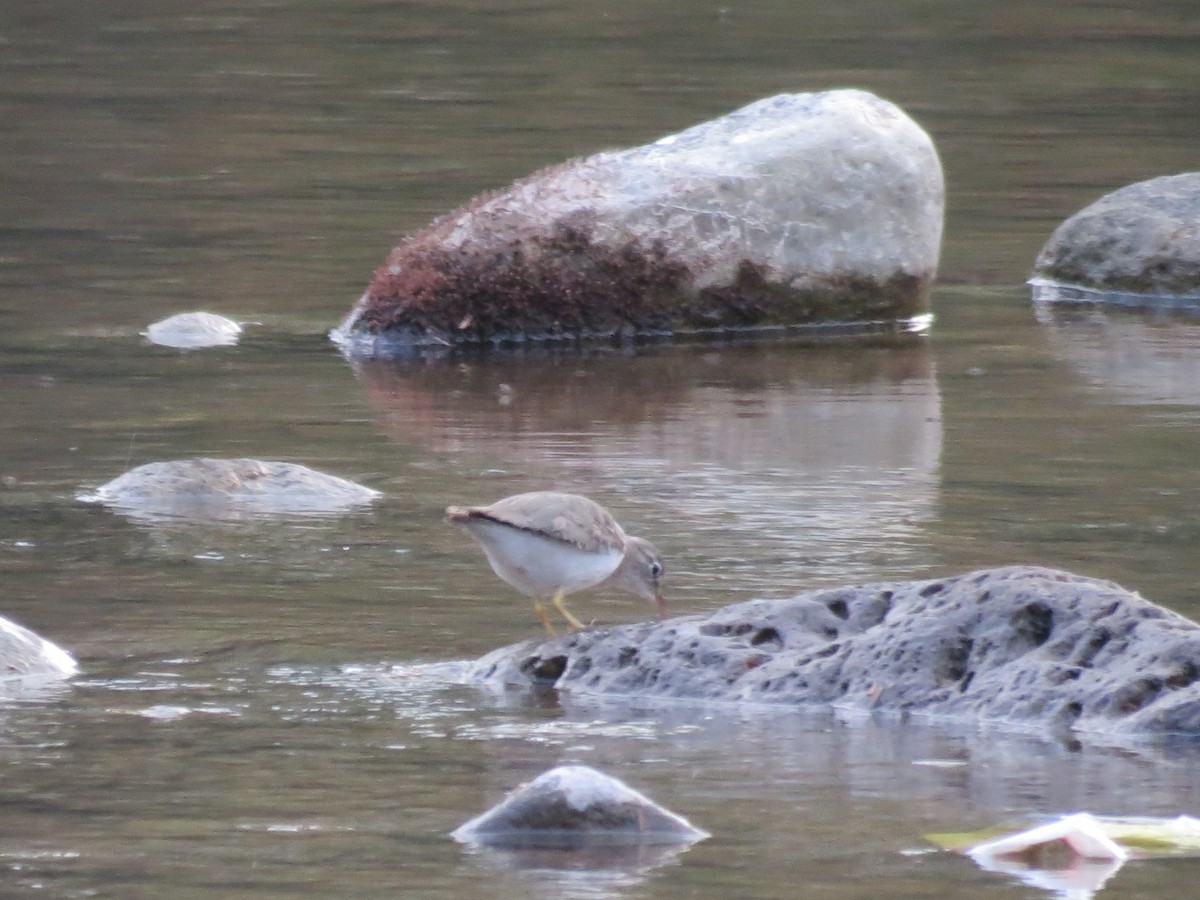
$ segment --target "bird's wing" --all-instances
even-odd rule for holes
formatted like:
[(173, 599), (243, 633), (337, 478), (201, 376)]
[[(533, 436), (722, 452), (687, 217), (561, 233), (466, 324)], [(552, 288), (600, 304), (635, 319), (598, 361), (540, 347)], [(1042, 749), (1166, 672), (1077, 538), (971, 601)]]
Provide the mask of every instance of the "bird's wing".
[(584, 496), (554, 492), (534, 492), (506, 498), (487, 507), (473, 508), (468, 511), (474, 517), (485, 518), (571, 544), (589, 552), (598, 552), (605, 549), (624, 549), (624, 534), (617, 522), (604, 508)]

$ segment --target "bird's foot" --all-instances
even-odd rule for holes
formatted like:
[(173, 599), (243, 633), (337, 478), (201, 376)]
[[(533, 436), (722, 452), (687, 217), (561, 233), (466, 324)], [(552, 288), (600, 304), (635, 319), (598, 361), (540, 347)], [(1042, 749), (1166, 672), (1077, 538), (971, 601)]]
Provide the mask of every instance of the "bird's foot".
[(568, 624), (572, 630), (578, 631), (585, 628), (584, 624), (577, 619), (565, 606), (565, 595), (560, 591), (552, 600), (553, 605)]

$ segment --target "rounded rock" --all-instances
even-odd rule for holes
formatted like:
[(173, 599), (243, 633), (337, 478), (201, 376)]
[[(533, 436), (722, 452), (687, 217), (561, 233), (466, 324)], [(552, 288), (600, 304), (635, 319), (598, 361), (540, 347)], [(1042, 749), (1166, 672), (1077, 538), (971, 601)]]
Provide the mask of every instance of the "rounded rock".
[(153, 518), (162, 517), (211, 518), (221, 519), (278, 514), (330, 514), (367, 504), (383, 495), (379, 492), (339, 477), (322, 473), (298, 464), (242, 458), (232, 459), (196, 458), (149, 463), (138, 467), (99, 487), (93, 493), (78, 495), (79, 502), (102, 504), (127, 513)]
[(1159, 177), (1129, 185), (1098, 199), (1060, 224), (1040, 251), (1035, 261), (1032, 281), (1041, 299), (1106, 299), (1102, 296), (1073, 296), (1070, 289), (1075, 287), (1097, 292), (1155, 297), (1191, 297), (1200, 302), (1200, 172)]
[(230, 319), (207, 312), (180, 313), (146, 327), (142, 334), (150, 343), (182, 350), (194, 350), (203, 347), (228, 347), (237, 343), (242, 334), (242, 326)]
[(664, 336), (851, 324), (903, 323), (928, 312), (927, 290), (936, 272), (944, 213), (944, 180), (937, 152), (929, 135), (898, 107), (863, 90), (838, 90), (819, 93), (778, 95), (643, 146), (595, 155), (540, 171), (499, 193), (484, 195), (400, 242), (332, 338), (351, 356), (390, 356), (431, 347), (528, 341)]
[(457, 841), (495, 847), (536, 847), (578, 849), (599, 845), (688, 844), (710, 836), (682, 817), (665, 809), (617, 779), (589, 767), (580, 765), (563, 765), (548, 771), (516, 790), (490, 810), (462, 825), (450, 835)]

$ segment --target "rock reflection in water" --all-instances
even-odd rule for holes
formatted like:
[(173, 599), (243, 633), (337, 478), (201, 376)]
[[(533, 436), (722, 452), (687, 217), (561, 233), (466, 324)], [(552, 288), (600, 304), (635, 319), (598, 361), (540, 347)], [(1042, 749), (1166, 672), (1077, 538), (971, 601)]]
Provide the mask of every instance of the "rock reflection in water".
[[(737, 810), (720, 806), (723, 800), (754, 798), (756, 825), (768, 840), (794, 840), (798, 798), (803, 795), (811, 827), (845, 835), (846, 846), (855, 845), (856, 818), (883, 802), (902, 801), (906, 816), (937, 825), (923, 830), (960, 830), (960, 826), (982, 827), (1011, 819), (1013, 811), (1035, 807), (1048, 815), (1092, 808), (1113, 815), (1179, 815), (1181, 799), (1200, 789), (1192, 741), (1166, 739), (1079, 743), (1071, 736), (1024, 732), (1007, 727), (974, 726), (917, 716), (902, 723), (869, 716), (729, 704), (652, 702), (628, 698), (601, 698), (563, 693), (560, 698), (565, 722), (637, 723), (654, 730), (653, 738), (606, 735), (600, 727), (586, 740), (562, 741), (554, 754), (543, 745), (535, 753), (524, 740), (495, 737), (485, 746), (486, 790), (500, 797), (514, 779), (537, 774), (553, 758), (579, 761), (620, 776), (633, 772), (631, 760), (637, 759), (637, 777), (663, 802), (705, 825), (719, 844)], [(695, 780), (678, 779), (682, 771), (696, 772)]]
[[(882, 561), (890, 574), (920, 570), (925, 563), (921, 527), (934, 514), (942, 439), (941, 403), (928, 344), (912, 336), (875, 344), (712, 346), (663, 347), (635, 354), (484, 356), (428, 364), (375, 361), (354, 364), (384, 427), (399, 442), (418, 445), (424, 452), (457, 454), (479, 468), (520, 467), (533, 477), (528, 484), (580, 491), (610, 491), (637, 503), (654, 504), (652, 537), (673, 551), (673, 571), (680, 571), (679, 543), (706, 546), (702, 532), (720, 533), (729, 558), (694, 561), (752, 590), (737, 568), (746, 557), (771, 558), (774, 583), (792, 590), (800, 574), (838, 580), (880, 574)], [(487, 501), (491, 496), (463, 496), (465, 502)]]
[(1200, 405), (1200, 315), (1180, 312), (1148, 312), (1108, 307), (1096, 303), (1068, 304), (1041, 301), (1034, 304), (1037, 320), (1046, 329), (1052, 344), (1071, 366), (1095, 386), (1109, 393), (1117, 402), (1141, 405)]
[(688, 846), (635, 845), (623, 846), (591, 847), (573, 850), (560, 850), (540, 848), (501, 849), (473, 845), (464, 851), (467, 859), (475, 864), (520, 878), (529, 887), (536, 887), (538, 895), (561, 897), (609, 897), (637, 886), (656, 870), (668, 865), (678, 864), (680, 856), (688, 850)]

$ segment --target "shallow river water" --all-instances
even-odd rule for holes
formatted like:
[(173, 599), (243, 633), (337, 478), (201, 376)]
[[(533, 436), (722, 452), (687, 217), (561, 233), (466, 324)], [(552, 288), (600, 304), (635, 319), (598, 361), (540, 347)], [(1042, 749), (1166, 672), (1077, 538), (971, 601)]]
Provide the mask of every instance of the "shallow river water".
[[(444, 507), (547, 486), (590, 494), (665, 552), (670, 604), (680, 614), (829, 584), (945, 575), (1010, 562), (1036, 563), (1112, 579), (1182, 613), (1200, 618), (1200, 512), (1195, 502), (1200, 441), (1200, 320), (1035, 308), (1024, 280), (1038, 248), (1061, 218), (1123, 183), (1196, 168), (1200, 133), (1200, 20), (1191, 3), (644, 3), (411, 3), (219, 0), (12, 1), (0, 13), (0, 612), (68, 647), (84, 670), (69, 686), (0, 705), (0, 895), (74, 897), (1039, 897), (1047, 893), (933, 848), (923, 837), (1075, 811), (1139, 815), (1200, 814), (1200, 750), (1189, 744), (1121, 745), (923, 722), (900, 725), (767, 708), (718, 709), (564, 696), (536, 701), (455, 686), (453, 664), (538, 632), (530, 604), (493, 577), (475, 544), (441, 520)], [(861, 86), (902, 105), (935, 137), (948, 175), (947, 229), (932, 332), (893, 340), (711, 344), (400, 363), (348, 364), (326, 339), (397, 238), (480, 191), (575, 154), (647, 141), (775, 92)], [(562, 761), (585, 762), (620, 777), (714, 834), (686, 851), (583, 862), (464, 850), (445, 835), (517, 784)], [(343, 516), (213, 522), (140, 520), (77, 503), (75, 496), (143, 462), (201, 455), (292, 460), (384, 491), (372, 509)], [(138, 332), (165, 315), (202, 308), (252, 322), (240, 346), (188, 352), (147, 345)], [(1131, 862), (1102, 891), (1113, 898), (1196, 896), (1198, 859)], [(639, 600), (580, 595), (575, 613), (604, 624), (649, 616)]]

